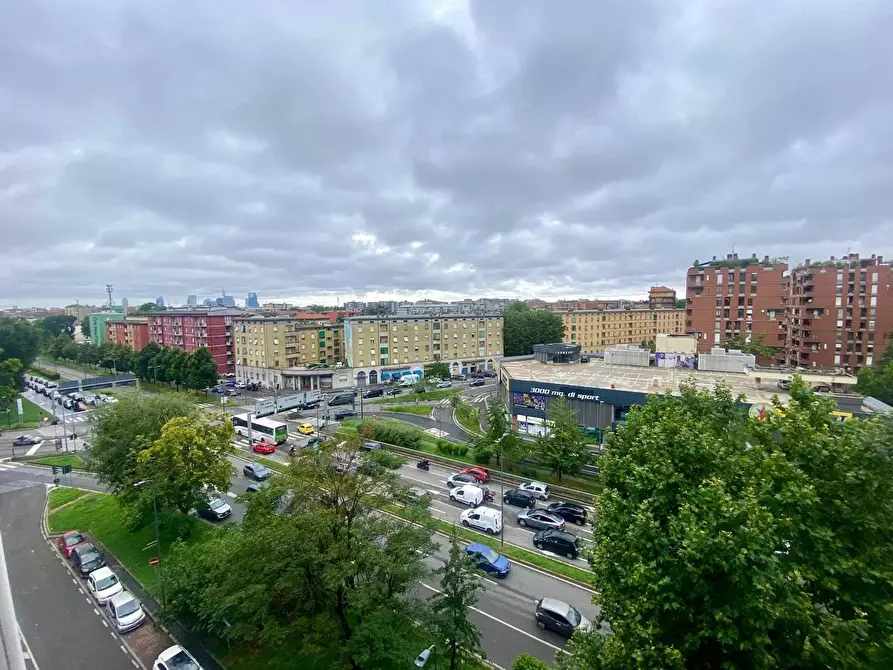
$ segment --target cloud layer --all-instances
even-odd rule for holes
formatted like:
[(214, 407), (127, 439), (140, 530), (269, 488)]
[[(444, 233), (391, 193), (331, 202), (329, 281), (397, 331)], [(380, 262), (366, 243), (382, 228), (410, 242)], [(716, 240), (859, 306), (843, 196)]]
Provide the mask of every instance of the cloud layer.
[(790, 256), (792, 261), (858, 252), (893, 255), (893, 12), (887, 0), (781, 0), (771, 3), (664, 0), (423, 2), (416, 0), (306, 2), (217, 0), (134, 2), (122, 0), (6, 0), (0, 27), (0, 304), (100, 301), (106, 282), (132, 298), (257, 291), (262, 299), (410, 295), (634, 296), (659, 283), (681, 288), (688, 264), (730, 251)]

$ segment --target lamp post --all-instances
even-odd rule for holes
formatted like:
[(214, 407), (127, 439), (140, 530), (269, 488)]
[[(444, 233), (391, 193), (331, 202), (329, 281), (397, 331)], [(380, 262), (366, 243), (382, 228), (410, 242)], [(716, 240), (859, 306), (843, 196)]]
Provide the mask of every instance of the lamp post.
[[(159, 561), (156, 574), (161, 594), (162, 602), (162, 606), (165, 607), (166, 603), (162, 577), (162, 549), (160, 541), (160, 532), (159, 519), (157, 509), (157, 497), (153, 490), (152, 494), (153, 508), (153, 515), (156, 538), (156, 545)], [(140, 488), (147, 484), (151, 484), (152, 480), (142, 480), (132, 485), (136, 488)]]

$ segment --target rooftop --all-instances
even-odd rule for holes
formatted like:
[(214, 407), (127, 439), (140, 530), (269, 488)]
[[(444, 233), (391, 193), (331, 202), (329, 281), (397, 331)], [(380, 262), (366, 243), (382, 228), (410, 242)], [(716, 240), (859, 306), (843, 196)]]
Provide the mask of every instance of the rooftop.
[(485, 318), (503, 318), (503, 314), (446, 314), (444, 315), (387, 315), (383, 316), (369, 315), (358, 315), (347, 317), (346, 321), (404, 321), (435, 320), (439, 321), (448, 319), (475, 320)]
[[(646, 393), (664, 393), (668, 388), (676, 392), (681, 382), (693, 381), (698, 388), (713, 389), (719, 381), (728, 384), (734, 394), (743, 394), (749, 403), (769, 403), (776, 394), (784, 403), (789, 393), (777, 387), (777, 380), (790, 378), (795, 372), (780, 370), (761, 370), (744, 373), (713, 372), (668, 368), (609, 365), (598, 359), (593, 359), (590, 363), (550, 364), (532, 360), (501, 361), (500, 366), (512, 379), (545, 383), (595, 388), (610, 388), (612, 384), (618, 390)], [(796, 371), (809, 383), (841, 384), (851, 386), (856, 383), (856, 377), (845, 375), (820, 374), (803, 371)], [(760, 388), (755, 387), (757, 377), (761, 380)]]

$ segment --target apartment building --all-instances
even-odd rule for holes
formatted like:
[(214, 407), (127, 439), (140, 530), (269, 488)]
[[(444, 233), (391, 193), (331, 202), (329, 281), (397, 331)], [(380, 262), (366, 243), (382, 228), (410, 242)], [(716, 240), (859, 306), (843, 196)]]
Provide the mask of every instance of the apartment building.
[(676, 309), (676, 291), (666, 286), (657, 286), (649, 289), (648, 308), (653, 310), (656, 309)]
[(464, 316), (411, 317), (383, 316), (356, 316), (346, 319), (344, 325), (344, 343), (348, 366), (353, 368), (357, 385), (374, 384), (387, 379), (393, 374), (408, 370), (421, 371), (425, 363), (446, 362), (454, 374), (465, 373), (493, 368), (495, 361), (503, 355), (503, 317), (498, 315)]
[(790, 366), (819, 369), (843, 368), (851, 371), (874, 364), (889, 343), (887, 337), (893, 330), (893, 265), (884, 262), (882, 256), (861, 259), (858, 254), (850, 254), (844, 258), (818, 262), (806, 261), (791, 272), (789, 286), (789, 309), (786, 322), (786, 338), (785, 363)]
[(746, 338), (761, 335), (765, 336), (763, 343), (767, 346), (778, 348), (775, 360), (758, 360), (761, 364), (784, 363), (784, 349), (787, 333), (784, 319), (788, 304), (789, 275), (787, 263), (767, 256), (760, 260), (755, 256), (739, 259), (737, 254), (728, 254), (725, 260), (716, 260), (703, 264), (697, 263), (687, 271), (686, 286), (686, 309), (685, 332), (698, 337), (698, 353), (709, 353), (714, 346), (722, 346), (730, 335), (740, 335)]
[(208, 349), (218, 366), (218, 373), (225, 374), (234, 372), (234, 360), (232, 326), (233, 320), (243, 313), (238, 310), (220, 309), (193, 311), (179, 310), (148, 315), (150, 340), (164, 346), (176, 347), (190, 353), (202, 347)]
[(565, 329), (565, 342), (581, 345), (583, 352), (597, 352), (616, 344), (639, 344), (643, 341), (656, 341), (658, 334), (685, 333), (685, 310), (677, 309), (626, 309), (622, 310), (579, 310), (560, 313)]
[(107, 331), (106, 326), (107, 322), (120, 321), (125, 318), (124, 313), (117, 311), (106, 311), (88, 314), (86, 318), (89, 324), (89, 328), (91, 343), (96, 346), (100, 346), (106, 342)]
[(148, 319), (144, 318), (129, 318), (122, 320), (107, 320), (105, 323), (106, 332), (105, 337), (106, 342), (113, 344), (120, 344), (129, 347), (135, 351), (140, 351), (150, 340)]
[(324, 366), (331, 368), (343, 362), (343, 326), (331, 322), (321, 325), (305, 323), (291, 316), (269, 317), (258, 316), (235, 319), (233, 327), (235, 341), (236, 379), (247, 382), (259, 382), (270, 388), (285, 388), (281, 372), (287, 368)]

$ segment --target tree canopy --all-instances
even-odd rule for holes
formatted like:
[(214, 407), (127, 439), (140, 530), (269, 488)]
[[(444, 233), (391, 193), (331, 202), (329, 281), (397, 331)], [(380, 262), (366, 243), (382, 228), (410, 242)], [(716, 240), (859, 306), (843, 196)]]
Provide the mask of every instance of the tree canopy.
[(579, 473), (582, 468), (590, 462), (591, 458), (586, 445), (586, 437), (578, 424), (575, 411), (571, 409), (564, 398), (559, 398), (550, 402), (547, 409), (547, 423), (548, 433), (537, 438), (533, 451), (534, 458), (542, 465), (546, 467), (561, 480), (564, 475), (573, 475)]
[(528, 355), (533, 353), (533, 345), (538, 344), (563, 342), (564, 338), (564, 327), (561, 317), (547, 310), (533, 310), (524, 302), (514, 302), (507, 307), (504, 313), (504, 356), (513, 356)]
[(893, 405), (893, 339), (888, 335), (885, 348), (872, 367), (866, 367), (861, 369), (858, 374), (857, 384), (855, 388), (857, 392), (867, 396), (871, 396), (887, 404)]
[(0, 347), (3, 351), (0, 361), (8, 359), (18, 359), (21, 369), (15, 374), (16, 382), (16, 389), (21, 388), (23, 381), (23, 371), (33, 364), (39, 354), (40, 337), (38, 331), (27, 322), (21, 319), (15, 319), (7, 317), (0, 317)]
[(71, 337), (74, 335), (76, 318), (75, 316), (57, 315), (41, 318), (36, 322), (37, 328), (50, 339), (55, 338), (61, 334), (65, 334)]
[(735, 349), (740, 350), (744, 353), (763, 358), (774, 358), (776, 349), (765, 344), (766, 334), (753, 334), (748, 338), (741, 334), (733, 334), (727, 335), (724, 341), (724, 346), (729, 349)]
[(430, 378), (449, 379), (451, 375), (450, 369), (446, 362), (436, 362), (425, 366), (425, 375)]
[(599, 462), (603, 490), (597, 496), (591, 563), (604, 619), (612, 633), (587, 632), (572, 643), (573, 656), (559, 661), (565, 668), (870, 668), (893, 667), (893, 490), (893, 424), (880, 420), (835, 421), (832, 400), (814, 394), (795, 376), (788, 406), (777, 405), (762, 421), (751, 418), (726, 387), (707, 392), (684, 386), (679, 397), (652, 397), (646, 406), (634, 408), (609, 442)]

